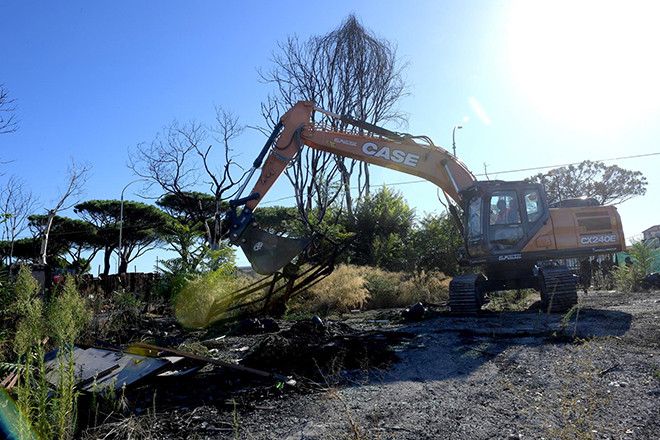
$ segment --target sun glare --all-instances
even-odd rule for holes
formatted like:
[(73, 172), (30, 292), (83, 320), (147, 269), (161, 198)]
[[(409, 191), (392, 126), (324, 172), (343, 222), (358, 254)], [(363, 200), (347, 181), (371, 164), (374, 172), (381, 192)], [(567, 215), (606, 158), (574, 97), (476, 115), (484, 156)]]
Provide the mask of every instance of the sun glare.
[(513, 77), (521, 91), (550, 118), (596, 131), (609, 131), (624, 128), (660, 107), (660, 62), (656, 56), (660, 39), (660, 2), (649, 1), (629, 2), (599, 1), (564, 1), (542, 2), (521, 0), (512, 5), (508, 24), (510, 65)]

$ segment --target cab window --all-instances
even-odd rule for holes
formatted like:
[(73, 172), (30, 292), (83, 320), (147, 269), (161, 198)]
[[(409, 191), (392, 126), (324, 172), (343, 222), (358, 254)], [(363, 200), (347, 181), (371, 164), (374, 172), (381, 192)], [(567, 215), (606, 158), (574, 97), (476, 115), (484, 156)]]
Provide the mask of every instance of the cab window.
[(515, 191), (499, 191), (492, 194), (491, 198), (490, 221), (490, 225), (511, 224), (515, 224), (521, 222), (516, 195)]
[(496, 191), (491, 194), (490, 207), (489, 230), (489, 236), (490, 248), (495, 251), (502, 250), (502, 251), (514, 248), (523, 237), (523, 228), (517, 195), (516, 191)]
[(469, 203), (468, 212), (468, 237), (476, 237), (482, 235), (481, 213), (481, 209), (482, 201), (481, 197), (477, 197)]
[(525, 206), (528, 221), (532, 223), (536, 222), (541, 216), (542, 212), (542, 208), (540, 202), (540, 195), (538, 190), (534, 189), (532, 190), (526, 190), (524, 194)]

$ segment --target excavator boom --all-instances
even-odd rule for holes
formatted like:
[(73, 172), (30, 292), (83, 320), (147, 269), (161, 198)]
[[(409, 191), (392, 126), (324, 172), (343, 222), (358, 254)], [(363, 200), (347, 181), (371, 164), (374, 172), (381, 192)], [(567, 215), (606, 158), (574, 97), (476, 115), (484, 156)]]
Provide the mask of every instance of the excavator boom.
[[(345, 116), (339, 116), (315, 107), (313, 102), (300, 101), (284, 114), (280, 121), (284, 127), (263, 166), (261, 174), (245, 205), (253, 211), (289, 163), (295, 158), (303, 145), (316, 149), (336, 154), (420, 177), (435, 184), (448, 194), (455, 202), (459, 204), (459, 191), (476, 182), (476, 178), (459, 159), (447, 151), (432, 144), (428, 138), (400, 134)], [(325, 113), (336, 119), (336, 124), (318, 124), (313, 122), (312, 116), (314, 111)], [(415, 139), (426, 139), (427, 143), (419, 143)]]

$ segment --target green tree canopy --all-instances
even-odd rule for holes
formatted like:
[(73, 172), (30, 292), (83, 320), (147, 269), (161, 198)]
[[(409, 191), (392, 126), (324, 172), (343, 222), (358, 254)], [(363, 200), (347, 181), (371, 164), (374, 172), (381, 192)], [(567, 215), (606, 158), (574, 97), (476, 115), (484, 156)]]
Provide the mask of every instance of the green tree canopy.
[(549, 203), (557, 202), (565, 199), (583, 197), (591, 197), (596, 199), (602, 204), (618, 204), (636, 196), (646, 194), (647, 179), (638, 171), (632, 171), (621, 168), (617, 165), (607, 166), (601, 162), (588, 160), (575, 165), (553, 169), (546, 173), (540, 173), (527, 179), (527, 181), (543, 184)]
[(415, 266), (417, 270), (439, 270), (450, 276), (456, 275), (459, 271), (457, 252), (459, 247), (462, 246), (462, 238), (454, 220), (447, 212), (438, 215), (425, 213), (414, 233), (413, 246), (415, 254)]
[(192, 191), (193, 192), (170, 193), (158, 199), (156, 203), (160, 208), (172, 217), (188, 224), (195, 223), (201, 223), (214, 218), (216, 212), (225, 213), (229, 211), (229, 202), (222, 201), (218, 204), (215, 197), (209, 194)]
[[(24, 238), (18, 239), (13, 242), (7, 241), (0, 242), (0, 249), (4, 257), (8, 256), (11, 250), (13, 262), (19, 261), (29, 263), (38, 263), (41, 243), (41, 240), (37, 237), (26, 237)], [(9, 248), (12, 246), (13, 244), (13, 248)]]
[(293, 233), (296, 231), (300, 231), (302, 225), (299, 218), (298, 209), (294, 207), (272, 206), (260, 206), (256, 214), (255, 215), (258, 221), (259, 226), (263, 229), (272, 231), (279, 234), (284, 233), (284, 234)]
[(414, 209), (410, 208), (400, 192), (384, 186), (374, 193), (358, 202), (354, 214), (355, 222), (346, 221), (346, 231), (355, 234), (351, 248), (351, 261), (356, 264), (376, 266), (391, 270), (402, 270), (410, 267), (410, 248), (415, 218)]
[(91, 200), (75, 205), (75, 212), (83, 219), (95, 227), (104, 249), (104, 274), (108, 274), (110, 267), (110, 257), (113, 251), (118, 248), (120, 232), (122, 237), (122, 248), (120, 254), (119, 273), (125, 273), (129, 263), (160, 244), (159, 230), (169, 221), (167, 215), (157, 207), (139, 202), (123, 201), (123, 219), (122, 215), (122, 203), (117, 200)]
[[(47, 264), (58, 267), (62, 266), (74, 270), (78, 273), (86, 273), (90, 268), (89, 263), (99, 251), (100, 247), (95, 228), (85, 221), (58, 216), (54, 216), (52, 221), (47, 252)], [(29, 226), (37, 236), (41, 236), (48, 222), (49, 215), (31, 215), (29, 219)]]
[[(162, 231), (162, 239), (169, 244), (169, 249), (177, 253), (178, 257), (163, 262), (166, 271), (172, 273), (182, 272), (187, 273), (192, 273), (206, 270), (216, 265), (220, 255), (227, 252), (227, 244), (222, 241), (217, 242), (209, 241), (209, 237), (215, 237), (219, 232), (215, 222), (227, 223), (229, 220), (223, 220), (229, 209), (229, 203), (218, 199), (210, 194), (195, 192), (179, 192), (166, 194), (157, 201), (157, 205), (170, 216), (170, 220)], [(228, 224), (221, 224), (219, 229), (228, 230)], [(228, 253), (234, 258), (233, 251)]]

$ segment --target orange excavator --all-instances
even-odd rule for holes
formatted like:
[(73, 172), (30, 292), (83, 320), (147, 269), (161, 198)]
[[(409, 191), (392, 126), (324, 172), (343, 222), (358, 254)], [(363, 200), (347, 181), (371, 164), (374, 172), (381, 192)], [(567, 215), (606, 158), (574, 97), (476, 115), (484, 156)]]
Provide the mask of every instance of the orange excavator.
[[(449, 301), (451, 312), (473, 314), (481, 309), (486, 293), (513, 289), (532, 288), (539, 291), (545, 309), (551, 312), (565, 312), (577, 303), (577, 277), (564, 265), (557, 264), (557, 260), (586, 257), (625, 250), (624, 234), (619, 214), (614, 206), (598, 206), (593, 199), (573, 199), (549, 206), (543, 187), (539, 184), (517, 181), (479, 181), (455, 155), (437, 146), (427, 137), (395, 132), (350, 117), (337, 115), (316, 107), (313, 102), (300, 101), (283, 115), (254, 163), (235, 200), (231, 201), (231, 220), (230, 243), (240, 245), (256, 271), (263, 274), (274, 273), (288, 264), (309, 245), (310, 239), (292, 239), (271, 234), (255, 226), (254, 210), (284, 170), (305, 146), (417, 176), (437, 185), (444, 193), (450, 212), (463, 236), (464, 246), (458, 251), (461, 263), (475, 268), (474, 273), (456, 276), (450, 283)], [(248, 196), (241, 197), (251, 179), (260, 167), (262, 171)], [(316, 123), (313, 119), (315, 112), (326, 114), (333, 123)]]

